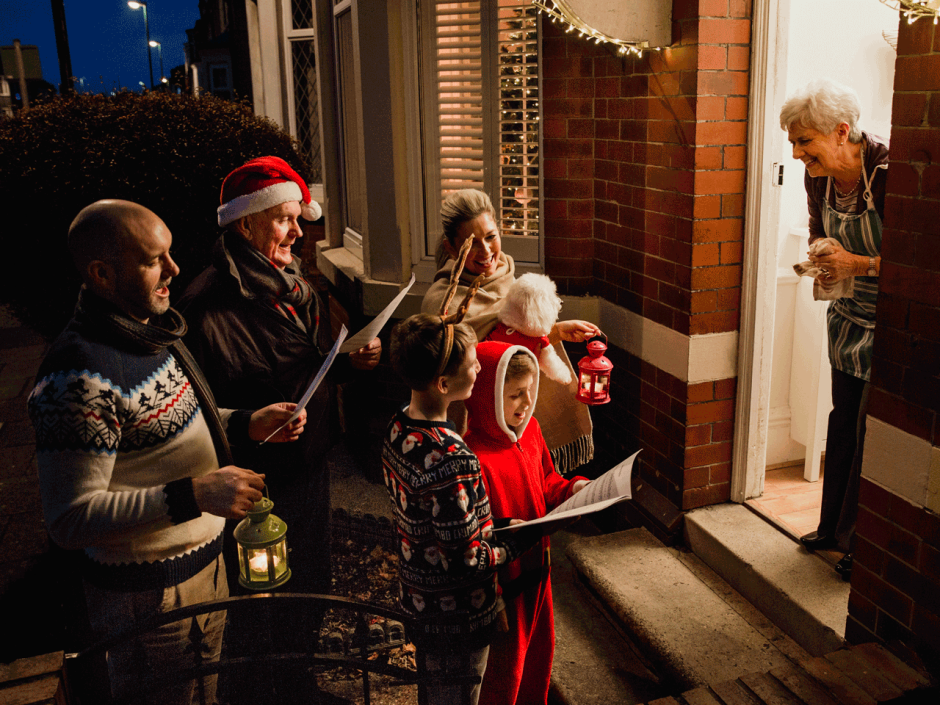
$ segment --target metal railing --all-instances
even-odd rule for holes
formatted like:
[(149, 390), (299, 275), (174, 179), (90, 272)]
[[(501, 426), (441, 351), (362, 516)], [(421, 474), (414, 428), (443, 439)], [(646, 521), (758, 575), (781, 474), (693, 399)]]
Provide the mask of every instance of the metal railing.
[[(471, 689), (480, 682), (479, 676), (444, 672), (429, 675), (419, 654), (416, 669), (391, 664), (387, 656), (391, 650), (406, 643), (408, 631), (419, 627), (419, 622), (395, 610), (346, 598), (326, 595), (261, 593), (196, 604), (157, 615), (77, 653), (66, 654), (65, 666), (69, 705), (119, 705), (132, 702), (143, 695), (158, 699), (159, 693), (189, 681), (197, 681), (196, 698), (203, 705), (211, 705), (198, 685), (204, 677), (237, 673), (273, 682), (282, 668), (318, 666), (325, 670), (345, 667), (362, 671), (362, 702), (367, 705), (372, 703), (371, 674), (388, 676), (392, 686), (418, 686), (418, 704), (426, 703), (426, 686), (438, 682), (464, 686), (461, 702), (468, 702)], [(239, 618), (268, 624), (268, 630), (261, 637), (266, 648), (265, 653), (231, 656), (227, 648), (217, 661), (204, 660), (198, 648), (193, 649), (193, 662), (191, 667), (140, 679), (132, 691), (113, 699), (94, 664), (102, 664), (108, 651), (170, 623), (187, 620), (218, 611), (227, 611), (227, 629)], [(296, 638), (288, 649), (280, 649), (275, 626), (302, 612), (321, 614), (332, 608), (354, 614), (352, 630), (330, 632), (325, 637), (311, 640), (312, 649), (296, 650)]]

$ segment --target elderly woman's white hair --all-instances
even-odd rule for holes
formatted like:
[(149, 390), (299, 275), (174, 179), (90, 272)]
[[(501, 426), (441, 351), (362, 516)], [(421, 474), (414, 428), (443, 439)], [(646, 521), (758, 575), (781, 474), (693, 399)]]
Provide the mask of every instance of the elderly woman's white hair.
[(796, 124), (814, 129), (825, 135), (832, 133), (843, 122), (849, 125), (849, 142), (856, 143), (862, 139), (862, 133), (858, 123), (861, 111), (861, 106), (857, 93), (851, 88), (828, 79), (816, 79), (797, 91), (787, 99), (780, 112), (780, 126), (785, 130)]

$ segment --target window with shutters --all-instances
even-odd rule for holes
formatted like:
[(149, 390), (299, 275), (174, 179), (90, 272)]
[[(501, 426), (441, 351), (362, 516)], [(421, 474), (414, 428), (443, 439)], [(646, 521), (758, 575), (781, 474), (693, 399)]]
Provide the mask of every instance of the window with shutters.
[(538, 264), (540, 259), (539, 126), (539, 66), (538, 13), (528, 0), (477, 0), (459, 3), (442, 0), (418, 0), (419, 52), (422, 151), (424, 162), (425, 230), (425, 256), (433, 255), (441, 235), (439, 211), (443, 198), (452, 191), (465, 188), (481, 188), (491, 196), (500, 222), (504, 249), (521, 263)]

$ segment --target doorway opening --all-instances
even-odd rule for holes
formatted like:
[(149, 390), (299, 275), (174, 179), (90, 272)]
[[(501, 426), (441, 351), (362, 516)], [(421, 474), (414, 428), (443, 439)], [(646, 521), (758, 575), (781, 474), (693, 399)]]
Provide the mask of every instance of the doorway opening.
[(861, 9), (857, 0), (773, 0), (754, 5), (752, 37), (752, 82), (748, 206), (739, 361), (739, 386), (731, 499), (750, 504), (787, 533), (797, 536), (815, 529), (821, 496), (822, 462), (827, 419), (831, 405), (825, 324), (826, 303), (812, 301), (812, 280), (794, 275), (792, 265), (807, 258), (808, 222), (803, 166), (792, 159), (785, 133), (779, 128), (779, 111), (788, 94), (816, 78), (829, 78), (855, 88), (862, 103), (861, 128), (889, 140), (896, 53), (891, 41), (897, 37), (898, 13), (875, 1)]

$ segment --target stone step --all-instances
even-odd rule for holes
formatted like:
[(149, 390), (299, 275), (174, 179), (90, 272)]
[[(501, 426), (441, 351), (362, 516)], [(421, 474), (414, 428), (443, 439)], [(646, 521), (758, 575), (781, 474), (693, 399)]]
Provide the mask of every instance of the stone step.
[(593, 598), (583, 587), (566, 555), (566, 548), (583, 537), (598, 535), (598, 531), (589, 520), (583, 519), (565, 530), (552, 534), (552, 585), (556, 638), (556, 646), (551, 679), (550, 704), (555, 705), (602, 705), (640, 703), (673, 692), (662, 683), (632, 643), (594, 602)]
[(670, 696), (649, 701), (648, 705), (872, 705), (880, 703), (919, 705), (940, 702), (940, 692), (923, 669), (914, 669), (882, 646), (875, 644), (862, 644), (841, 649), (825, 656), (805, 660), (796, 665), (778, 667), (766, 672), (745, 673), (735, 679), (693, 689), (676, 696)]
[(764, 672), (792, 665), (794, 659), (810, 657), (805, 651), (777, 628), (695, 557), (664, 546), (645, 529), (640, 528), (599, 536), (584, 537), (568, 546), (567, 554), (582, 581), (653, 664), (670, 692), (734, 680), (743, 673)]
[(808, 552), (794, 540), (741, 504), (722, 504), (686, 512), (684, 527), (686, 545), (704, 562), (814, 657), (834, 652), (843, 646), (850, 588), (825, 560)]

